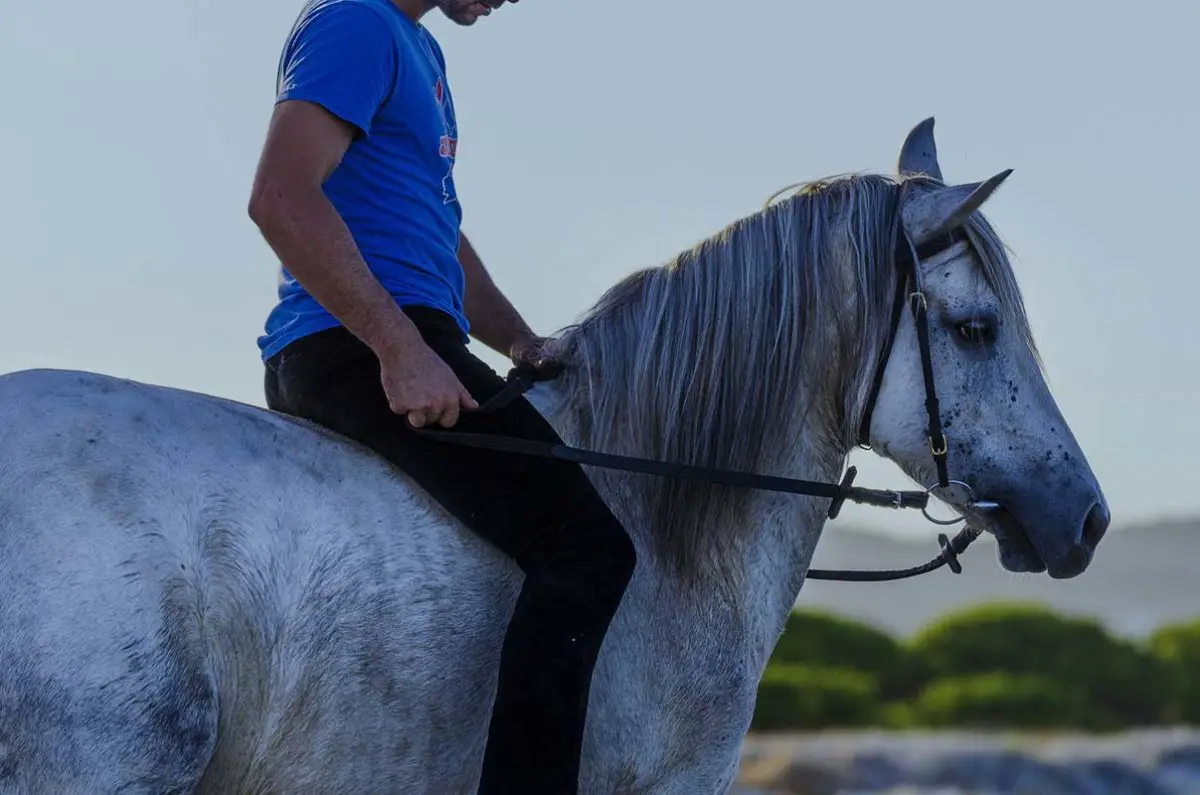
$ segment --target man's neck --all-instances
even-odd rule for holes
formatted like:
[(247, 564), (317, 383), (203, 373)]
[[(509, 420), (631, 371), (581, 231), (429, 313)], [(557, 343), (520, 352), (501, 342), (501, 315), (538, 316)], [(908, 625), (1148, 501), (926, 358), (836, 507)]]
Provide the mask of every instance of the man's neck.
[(393, 4), (399, 8), (403, 13), (415, 22), (419, 22), (425, 14), (432, 10), (437, 6), (434, 0), (392, 0)]

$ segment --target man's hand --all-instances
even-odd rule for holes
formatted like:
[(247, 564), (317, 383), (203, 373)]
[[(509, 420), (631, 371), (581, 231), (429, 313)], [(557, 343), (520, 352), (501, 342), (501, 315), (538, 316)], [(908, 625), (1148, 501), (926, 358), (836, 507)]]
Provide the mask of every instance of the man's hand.
[(386, 350), (380, 356), (382, 385), (387, 396), (391, 410), (400, 415), (405, 415), (413, 427), (422, 427), (429, 423), (437, 423), (446, 428), (452, 427), (458, 420), (461, 410), (475, 410), (478, 405), (447, 364), (422, 342), (415, 345)]
[(562, 366), (545, 347), (550, 338), (530, 334), (526, 334), (519, 337), (510, 348), (509, 356), (515, 366), (528, 366), (538, 370), (551, 370)]

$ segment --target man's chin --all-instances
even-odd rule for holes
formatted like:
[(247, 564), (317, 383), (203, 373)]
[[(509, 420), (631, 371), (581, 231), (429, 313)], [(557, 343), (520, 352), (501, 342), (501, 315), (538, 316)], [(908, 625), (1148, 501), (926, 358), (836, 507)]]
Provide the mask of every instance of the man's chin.
[(449, 10), (442, 6), (443, 14), (451, 21), (456, 24), (462, 26), (472, 26), (482, 17), (489, 15), (492, 9), (481, 3), (474, 3), (464, 8), (453, 10)]

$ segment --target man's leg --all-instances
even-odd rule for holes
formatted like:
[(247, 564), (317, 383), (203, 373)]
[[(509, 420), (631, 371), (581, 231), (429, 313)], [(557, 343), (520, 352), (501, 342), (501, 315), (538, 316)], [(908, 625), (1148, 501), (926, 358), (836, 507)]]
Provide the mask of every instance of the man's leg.
[[(636, 553), (627, 535), (576, 464), (439, 443), (417, 435), (387, 405), (374, 355), (346, 331), (338, 329), (302, 340), (269, 365), (267, 389), (270, 407), (309, 418), (369, 446), (410, 474), (464, 524), (513, 557), (525, 572), (525, 581), (505, 638), (479, 795), (573, 795), (577, 790), (579, 757), (592, 672), (603, 639), (633, 571)], [(457, 329), (432, 312), (409, 310), (431, 347), (447, 362), (480, 405), (503, 386), (503, 379), (460, 344)], [(551, 427), (525, 399), (519, 399), (491, 414), (464, 413), (454, 430), (559, 441)]]

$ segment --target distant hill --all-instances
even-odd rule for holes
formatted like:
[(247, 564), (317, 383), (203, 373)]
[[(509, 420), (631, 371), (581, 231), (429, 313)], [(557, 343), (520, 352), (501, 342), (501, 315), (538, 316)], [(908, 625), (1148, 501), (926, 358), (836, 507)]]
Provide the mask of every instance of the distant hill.
[[(1164, 622), (1200, 617), (1200, 518), (1113, 528), (1102, 542), (1090, 569), (1073, 580), (1053, 580), (1045, 575), (1013, 575), (999, 568), (995, 543), (989, 535), (979, 539), (962, 555), (963, 572), (957, 576), (946, 568), (906, 580), (878, 583), (809, 581), (803, 586), (797, 606), (823, 609), (864, 620), (896, 634), (909, 635), (930, 620), (960, 606), (999, 599), (1035, 600), (1065, 613), (1084, 615), (1100, 620), (1114, 633), (1142, 638)], [(928, 536), (914, 540), (900, 539), (859, 527), (828, 523), (813, 560), (813, 568), (859, 569), (906, 568), (926, 561), (938, 553), (937, 527), (931, 524)]]

